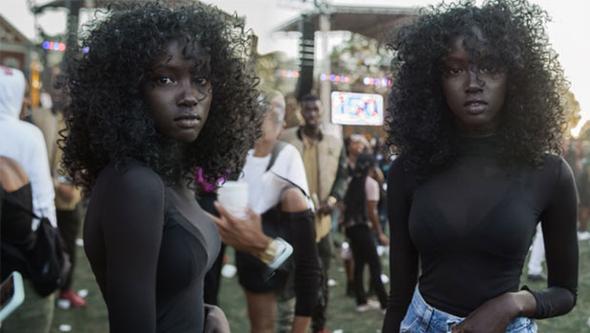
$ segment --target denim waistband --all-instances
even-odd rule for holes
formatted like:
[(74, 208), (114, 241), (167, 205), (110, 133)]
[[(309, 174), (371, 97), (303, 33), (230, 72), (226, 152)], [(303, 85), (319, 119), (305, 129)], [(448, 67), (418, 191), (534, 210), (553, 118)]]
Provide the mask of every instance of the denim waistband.
[[(437, 309), (431, 306), (424, 300), (417, 287), (414, 292), (414, 294), (406, 315), (402, 323), (400, 332), (417, 333), (449, 333), (451, 327), (463, 321), (464, 317), (459, 317)], [(507, 326), (506, 333), (532, 333), (536, 332), (536, 324), (531, 319), (523, 317), (517, 317)]]

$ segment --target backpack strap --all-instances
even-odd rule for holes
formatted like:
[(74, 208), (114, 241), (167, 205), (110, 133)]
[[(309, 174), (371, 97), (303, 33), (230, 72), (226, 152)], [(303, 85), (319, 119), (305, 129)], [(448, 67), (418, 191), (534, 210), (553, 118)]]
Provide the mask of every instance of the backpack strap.
[(282, 141), (277, 141), (271, 152), (271, 157), (269, 161), (269, 163), (265, 171), (269, 171), (274, 164), (281, 150), (288, 144)]
[[(274, 172), (270, 171), (271, 173), (280, 179), (290, 184), (292, 188), (293, 187), (294, 187), (300, 190), (307, 199), (310, 199), (309, 195), (304, 191), (304, 189), (290, 180)], [(290, 188), (290, 187), (283, 189), (283, 192), (288, 189)], [(281, 195), (282, 197), (282, 192)]]

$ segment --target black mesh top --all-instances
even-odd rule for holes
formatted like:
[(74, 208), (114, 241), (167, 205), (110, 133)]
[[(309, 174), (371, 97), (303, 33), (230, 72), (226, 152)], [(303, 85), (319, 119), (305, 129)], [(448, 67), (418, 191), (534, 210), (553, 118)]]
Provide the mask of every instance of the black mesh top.
[(545, 155), (543, 166), (538, 168), (510, 168), (500, 165), (496, 154), (495, 139), (491, 138), (464, 138), (457, 158), (447, 167), (431, 176), (425, 181), (418, 183), (412, 173), (404, 170), (402, 156), (393, 162), (388, 177), (388, 202), (391, 237), (391, 298), (384, 325), (384, 332), (398, 332), (417, 283), (426, 302), (438, 309), (463, 318), (486, 301), (507, 292), (518, 291), (521, 271), (538, 222), (542, 225), (545, 241), (548, 272), (548, 288), (541, 291), (532, 291), (537, 301), (536, 318), (551, 317), (569, 312), (575, 304), (578, 272), (578, 250), (576, 229), (577, 211), (576, 191), (571, 169), (562, 158), (552, 155)]
[(85, 250), (108, 308), (110, 332), (202, 332), (204, 323), (203, 294), (203, 283), (205, 274), (216, 258), (220, 245), (220, 240), (214, 223), (198, 205), (194, 199), (194, 194), (182, 193), (164, 185), (160, 177), (150, 169), (133, 162), (117, 170), (110, 164), (101, 173), (92, 192), (84, 229)]

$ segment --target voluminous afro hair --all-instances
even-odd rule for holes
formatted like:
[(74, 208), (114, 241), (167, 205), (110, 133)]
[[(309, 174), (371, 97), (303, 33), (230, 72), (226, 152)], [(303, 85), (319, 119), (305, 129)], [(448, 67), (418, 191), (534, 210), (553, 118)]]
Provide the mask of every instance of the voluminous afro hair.
[[(119, 163), (129, 158), (139, 160), (158, 172), (167, 183), (173, 183), (185, 178), (189, 182), (197, 166), (202, 168), (208, 180), (213, 184), (218, 179), (241, 170), (248, 150), (260, 134), (262, 111), (258, 104), (257, 78), (251, 71), (250, 55), (252, 38), (250, 33), (244, 31), (243, 22), (213, 7), (199, 3), (173, 8), (155, 2), (133, 3), (126, 2), (108, 9), (104, 18), (89, 24), (87, 36), (82, 39), (82, 47), (88, 48), (88, 52), (71, 61), (66, 84), (71, 100), (65, 116), (69, 133), (62, 142), (65, 168), (75, 181), (87, 190), (91, 189), (100, 171), (111, 162)], [(197, 44), (210, 54), (209, 78), (213, 96), (208, 118), (196, 141), (190, 144), (182, 144), (163, 137), (156, 130), (141, 89), (155, 61), (163, 56), (168, 43), (174, 40), (182, 41), (184, 45)]]
[(466, 39), (465, 47), (473, 54), (478, 52), (477, 45), (470, 45), (469, 41), (482, 40), (477, 34), (477, 28), (485, 40), (485, 47), (507, 72), (507, 86), (506, 97), (497, 134), (500, 154), (507, 165), (520, 165), (539, 166), (546, 152), (559, 153), (561, 137), (565, 122), (564, 112), (559, 93), (566, 83), (555, 53), (550, 47), (544, 28), (549, 16), (539, 7), (528, 3), (524, 0), (491, 0), (478, 7), (471, 1), (463, 1), (453, 4), (443, 4), (425, 9), (413, 24), (402, 28), (390, 46), (397, 53), (392, 62), (394, 84), (389, 99), (387, 126), (389, 134), (388, 143), (393, 151), (404, 156), (404, 167), (417, 173), (420, 178), (425, 178), (436, 169), (449, 163), (456, 155), (457, 131), (441, 87), (441, 60), (449, 51), (451, 41), (460, 35)]

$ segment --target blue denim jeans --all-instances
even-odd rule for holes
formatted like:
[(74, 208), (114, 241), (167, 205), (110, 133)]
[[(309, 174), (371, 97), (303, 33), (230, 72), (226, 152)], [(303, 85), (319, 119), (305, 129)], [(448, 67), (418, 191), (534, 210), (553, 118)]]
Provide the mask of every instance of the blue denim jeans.
[[(452, 326), (461, 322), (464, 318), (455, 316), (451, 314), (438, 310), (434, 308), (425, 302), (417, 288), (416, 287), (411, 303), (403, 320), (400, 326), (400, 333), (450, 333)], [(506, 333), (537, 333), (537, 327), (534, 321), (528, 318), (522, 317), (518, 317), (511, 322), (506, 329)]]

